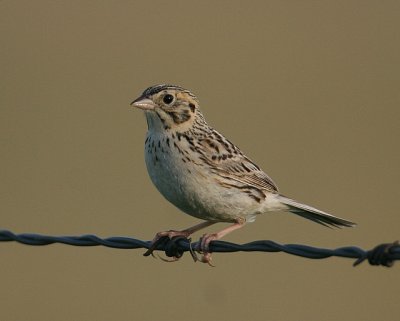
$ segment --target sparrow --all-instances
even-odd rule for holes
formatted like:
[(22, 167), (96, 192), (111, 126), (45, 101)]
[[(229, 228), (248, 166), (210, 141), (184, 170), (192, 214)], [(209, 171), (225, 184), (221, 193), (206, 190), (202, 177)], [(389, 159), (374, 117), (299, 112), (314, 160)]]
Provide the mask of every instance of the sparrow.
[(162, 84), (148, 87), (131, 105), (144, 111), (148, 128), (145, 143), (145, 161), (150, 179), (161, 194), (179, 209), (188, 214), (204, 221), (184, 230), (170, 230), (157, 233), (150, 248), (150, 253), (154, 250), (158, 241), (163, 237), (188, 236), (195, 232), (219, 222), (231, 223), (232, 224), (216, 233), (204, 234), (200, 240), (197, 250), (203, 254), (200, 260), (211, 265), (211, 256), (209, 245), (211, 241), (220, 239), (229, 233), (242, 227), (247, 223), (254, 222), (258, 215), (273, 212), (289, 212), (328, 227), (352, 227), (354, 223), (299, 202), (280, 193), (276, 184), (259, 166), (248, 157), (233, 143), (207, 123), (201, 111), (198, 98), (190, 91), (175, 85)]

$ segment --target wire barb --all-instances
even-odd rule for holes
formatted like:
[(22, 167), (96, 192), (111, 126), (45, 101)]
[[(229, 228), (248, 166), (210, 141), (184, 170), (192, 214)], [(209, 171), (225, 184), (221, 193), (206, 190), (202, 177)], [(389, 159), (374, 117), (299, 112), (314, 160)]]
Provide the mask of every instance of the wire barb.
[(383, 244), (376, 246), (373, 250), (367, 251), (365, 256), (358, 259), (353, 263), (353, 267), (358, 265), (367, 259), (370, 265), (382, 265), (388, 267), (392, 267), (394, 264), (394, 259), (390, 255), (395, 252), (400, 246), (399, 241), (394, 241), (393, 243), (389, 243)]
[[(212, 241), (210, 244), (210, 252), (253, 252), (257, 251), (266, 252), (283, 252), (294, 255), (312, 259), (324, 259), (332, 256), (356, 259), (353, 265), (354, 267), (367, 260), (370, 265), (379, 266), (392, 267), (396, 260), (400, 260), (400, 243), (396, 241), (392, 243), (387, 243), (381, 244), (372, 249), (367, 251), (355, 246), (343, 247), (335, 249), (327, 249), (295, 244), (281, 244), (268, 240), (262, 240), (243, 244), (238, 244), (222, 241)], [(160, 251), (164, 251), (167, 257), (180, 258), (186, 252), (190, 252), (195, 261), (196, 255), (193, 249), (197, 249), (197, 242), (191, 243), (190, 239), (179, 236), (171, 239), (167, 237), (154, 244), (149, 241), (144, 241), (132, 238), (124, 237), (118, 237), (100, 238), (94, 235), (70, 236), (50, 236), (35, 234), (15, 234), (6, 230), (0, 230), (0, 242), (9, 242), (13, 241), (27, 245), (40, 246), (58, 243), (75, 246), (102, 246), (121, 249), (136, 249), (143, 248), (147, 249), (145, 256), (151, 255), (155, 250)]]

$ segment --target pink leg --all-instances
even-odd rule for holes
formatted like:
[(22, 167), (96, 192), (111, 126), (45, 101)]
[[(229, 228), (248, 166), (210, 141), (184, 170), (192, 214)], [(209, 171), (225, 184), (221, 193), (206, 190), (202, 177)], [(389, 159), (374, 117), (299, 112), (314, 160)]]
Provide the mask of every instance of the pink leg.
[(212, 266), (211, 262), (212, 258), (211, 259), (211, 254), (209, 251), (209, 245), (211, 241), (218, 240), (230, 233), (244, 226), (245, 221), (239, 220), (241, 221), (238, 221), (234, 224), (216, 233), (210, 234), (204, 234), (200, 242), (200, 246), (199, 250), (203, 253), (201, 260), (203, 263), (207, 263)]
[(152, 241), (152, 243), (153, 243), (160, 239), (161, 237), (168, 236), (170, 239), (176, 236), (180, 236), (187, 237), (196, 232), (211, 225), (216, 223), (217, 222), (206, 221), (196, 225), (180, 231), (174, 230), (173, 230), (158, 232)]
[[(159, 231), (153, 239), (149, 248), (144, 254), (144, 256), (148, 256), (150, 255), (154, 256), (153, 251), (157, 248), (158, 244), (163, 237), (167, 237), (170, 239), (177, 236), (182, 236), (186, 238), (195, 232), (211, 225), (215, 224), (217, 222), (206, 221), (201, 223), (183, 230), (181, 231), (172, 230), (160, 232)], [(178, 260), (178, 258), (173, 258), (172, 262)]]
[(206, 221), (201, 223), (186, 229), (181, 232), (185, 232), (184, 231), (189, 233), (189, 235), (193, 234), (193, 233), (198, 231), (202, 229), (212, 225), (218, 222)]

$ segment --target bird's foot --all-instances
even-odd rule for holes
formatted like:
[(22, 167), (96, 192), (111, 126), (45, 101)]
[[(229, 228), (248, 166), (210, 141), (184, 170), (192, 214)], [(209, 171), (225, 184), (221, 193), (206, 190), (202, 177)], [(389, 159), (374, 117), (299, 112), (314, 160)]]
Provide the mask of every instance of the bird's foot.
[[(154, 252), (157, 248), (160, 245), (168, 242), (174, 239), (175, 237), (175, 239), (183, 237), (184, 238), (188, 238), (188, 237), (191, 233), (185, 230), (184, 231), (168, 230), (170, 231), (166, 231), (158, 232), (153, 239), (148, 249), (143, 255), (146, 256), (152, 255), (151, 256), (155, 257)], [(172, 259), (167, 259), (163, 258), (158, 255), (156, 256), (158, 257), (162, 260), (166, 262), (174, 262), (178, 261), (183, 254), (184, 253), (179, 253), (178, 255), (172, 256)], [(191, 254), (194, 260), (197, 261), (198, 259), (195, 253), (191, 250)]]
[(215, 267), (212, 263), (212, 256), (210, 251), (209, 250), (209, 245), (211, 241), (218, 240), (219, 236), (217, 232), (213, 234), (204, 234), (199, 241), (198, 249), (197, 247), (198, 252), (202, 254), (202, 256), (199, 260), (203, 263), (207, 263), (209, 265), (213, 267)]

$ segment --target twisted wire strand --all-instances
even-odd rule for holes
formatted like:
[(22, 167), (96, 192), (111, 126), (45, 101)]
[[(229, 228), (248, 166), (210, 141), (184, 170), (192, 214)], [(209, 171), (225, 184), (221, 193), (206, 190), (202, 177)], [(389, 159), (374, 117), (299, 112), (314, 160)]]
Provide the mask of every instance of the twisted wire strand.
[[(241, 251), (248, 252), (284, 252), (289, 254), (312, 259), (322, 259), (334, 256), (339, 257), (357, 259), (353, 264), (355, 266), (366, 260), (372, 265), (380, 265), (388, 267), (393, 266), (394, 262), (400, 259), (400, 245), (398, 241), (378, 245), (370, 250), (364, 250), (355, 246), (350, 246), (333, 249), (320, 248), (297, 244), (281, 244), (268, 240), (260, 240), (242, 244), (238, 244), (222, 241), (212, 241), (210, 244), (210, 252), (237, 252)], [(151, 241), (146, 241), (125, 237), (115, 237), (103, 238), (93, 235), (71, 236), (50, 236), (26, 233), (22, 234), (16, 234), (10, 231), (4, 230), (0, 230), (0, 242), (10, 242), (14, 241), (26, 245), (40, 246), (58, 243), (75, 246), (102, 246), (121, 249), (137, 249), (141, 248), (148, 249), (151, 247)], [(197, 242), (191, 243), (191, 240), (183, 237), (177, 237), (170, 239), (166, 236), (156, 245), (156, 250), (165, 252), (168, 257), (181, 257), (184, 253), (188, 251), (192, 252), (197, 246)]]

